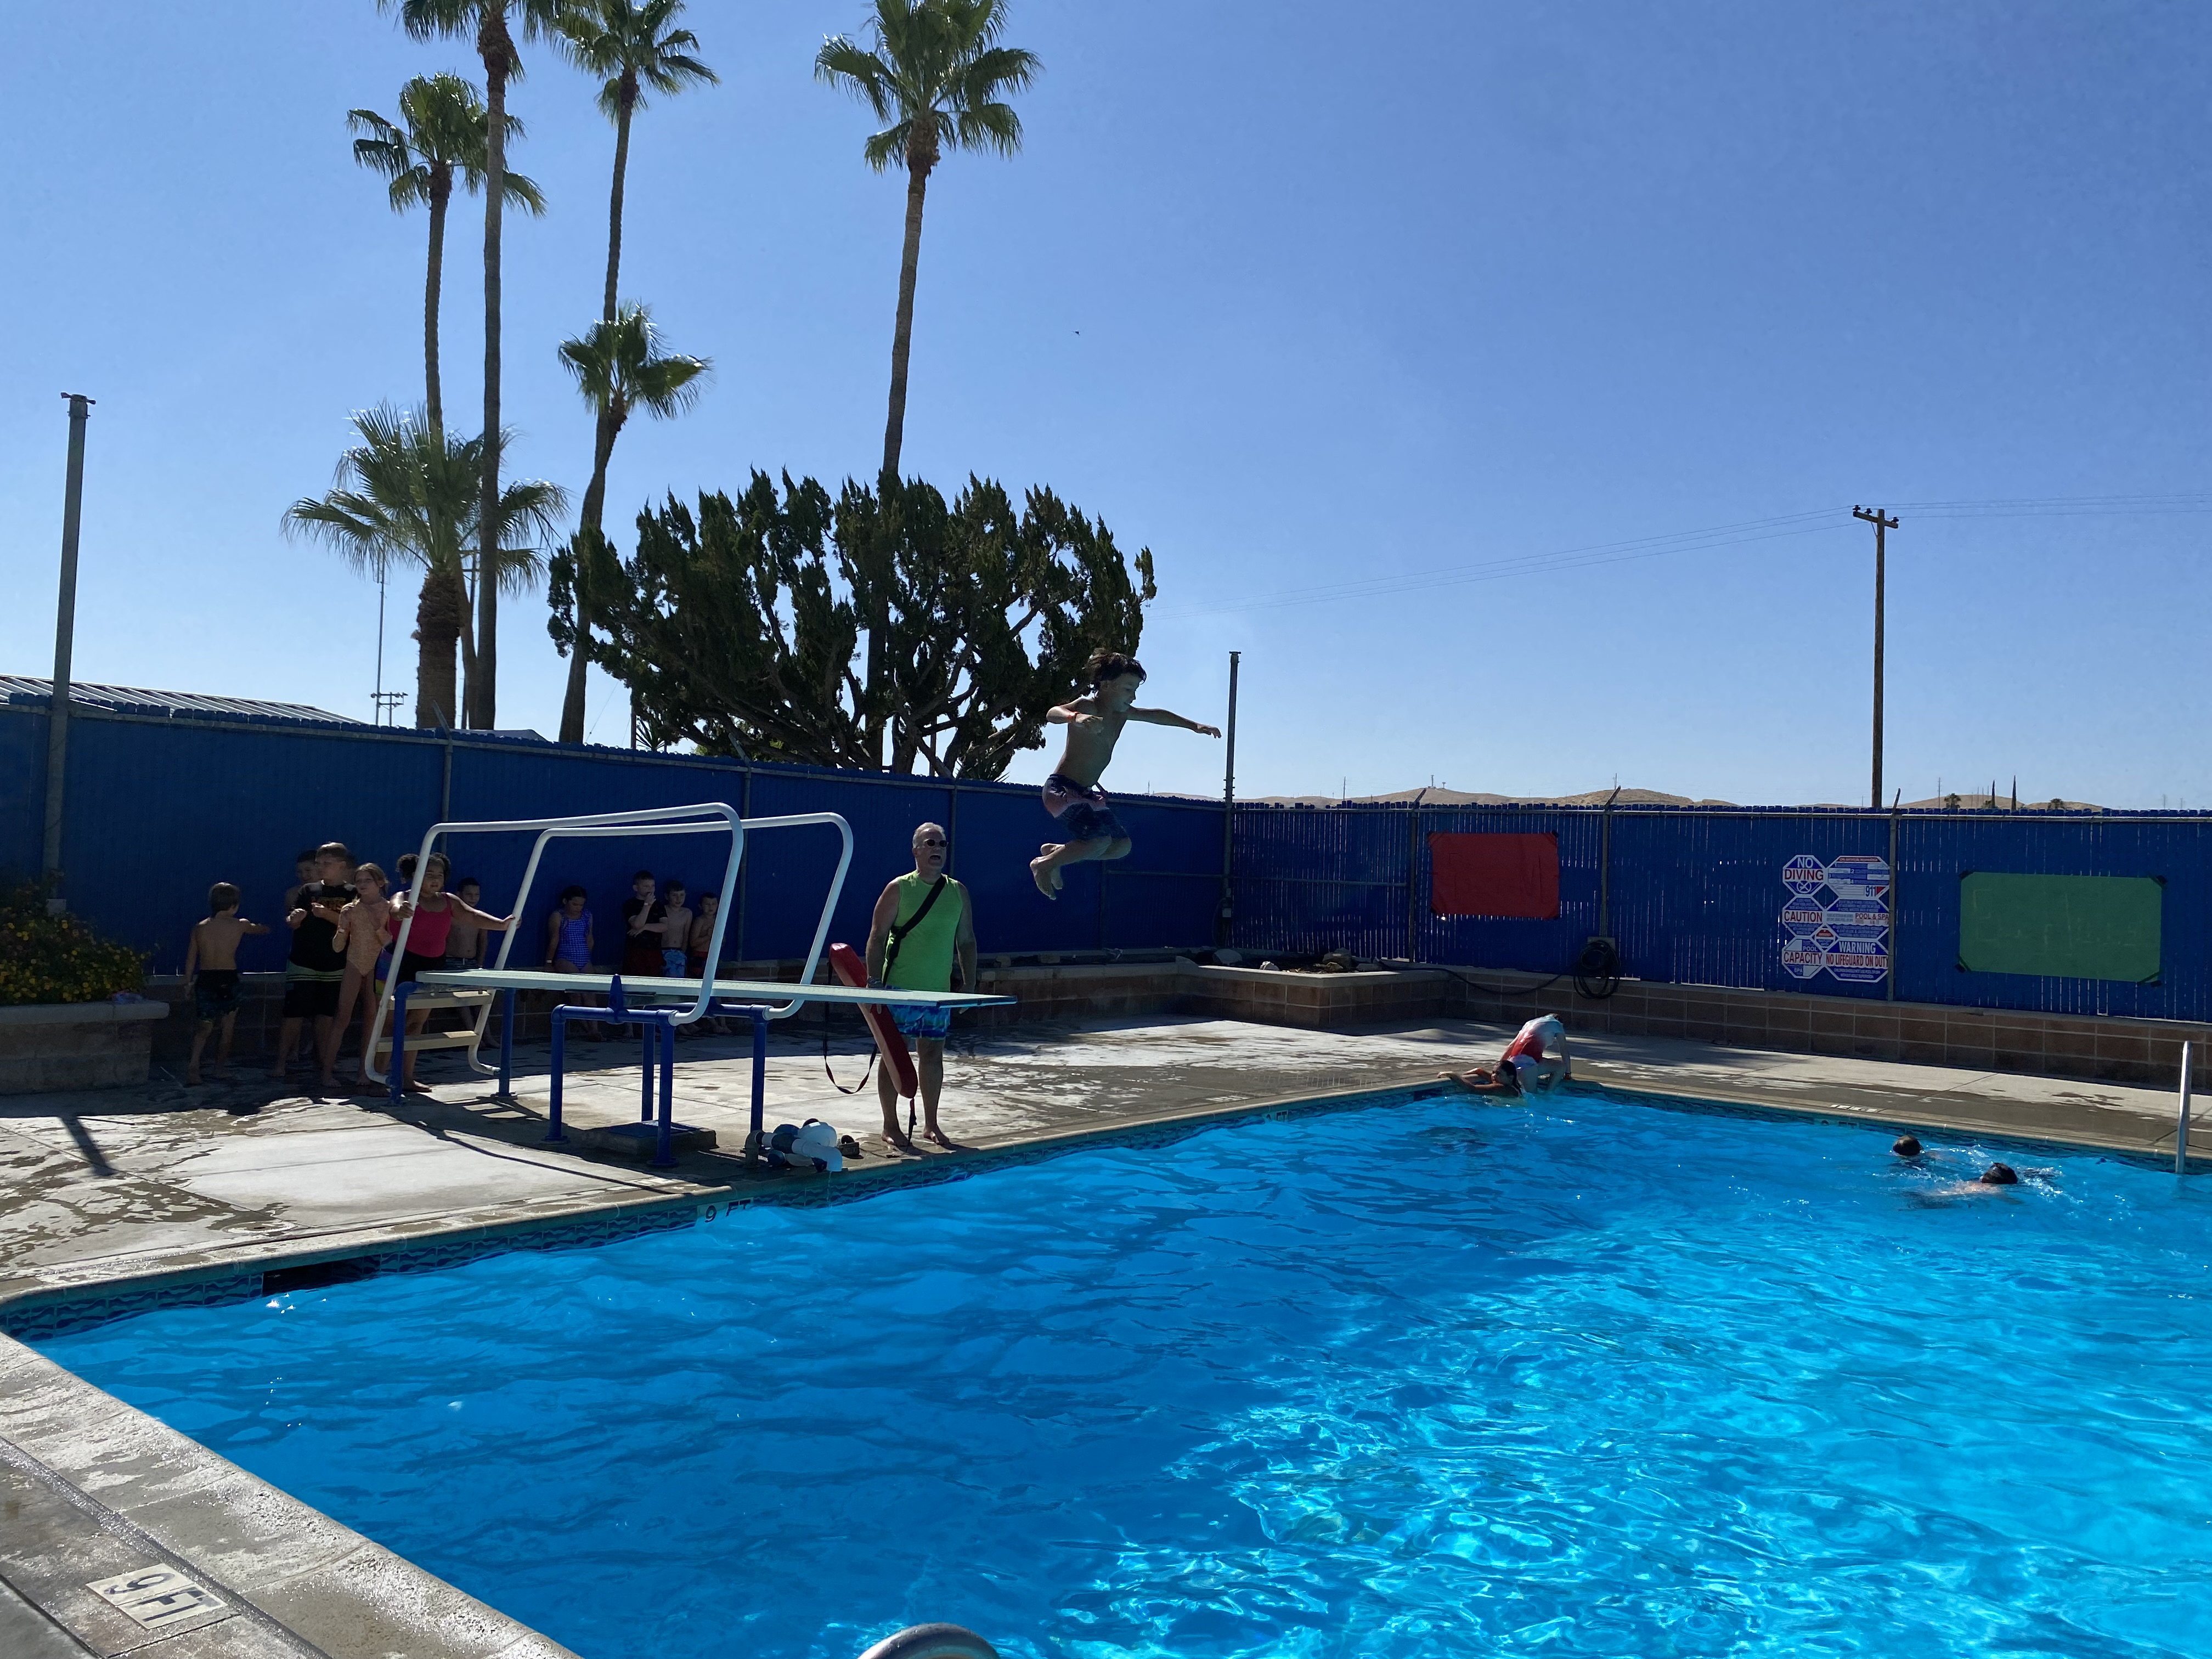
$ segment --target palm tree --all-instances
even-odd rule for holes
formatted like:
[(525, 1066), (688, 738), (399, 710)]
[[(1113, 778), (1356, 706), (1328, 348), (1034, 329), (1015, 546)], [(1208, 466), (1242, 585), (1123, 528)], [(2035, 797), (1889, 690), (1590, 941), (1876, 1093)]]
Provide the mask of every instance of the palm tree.
[(562, 25), (570, 57), (582, 70), (604, 78), (599, 107), (617, 125), (617, 140), (611, 192), (608, 253), (602, 319), (616, 320), (626, 172), (632, 117), (644, 105), (646, 90), (672, 96), (693, 83), (716, 83), (718, 76), (691, 54), (698, 44), (691, 31), (668, 27), (683, 9), (683, 0), (580, 0)]
[[(359, 135), (353, 146), (356, 161), (389, 179), (388, 199), (396, 213), (422, 204), (429, 209), (429, 242), (424, 307), (427, 416), (432, 429), (444, 429), (439, 355), (439, 323), (446, 217), (458, 170), (466, 191), (477, 191), (484, 183), (487, 113), (475, 87), (458, 75), (445, 73), (410, 79), (400, 91), (397, 124), (367, 108), (348, 112), (349, 126)], [(507, 202), (538, 215), (545, 211), (543, 198), (534, 182), (511, 172), (502, 179)], [(521, 121), (510, 116), (506, 121), (507, 137), (521, 136)]]
[[(483, 437), (456, 438), (431, 425), (426, 414), (382, 407), (357, 412), (351, 420), (359, 441), (341, 454), (333, 489), (319, 498), (302, 498), (286, 511), (282, 522), (285, 534), (323, 539), (354, 568), (382, 580), (395, 564), (419, 566), (422, 573), (416, 635), (418, 644), (416, 726), (449, 726), (454, 709), (454, 653), (457, 641), (465, 659), (473, 656), (468, 625), (468, 592), (487, 539), (493, 549), (491, 586), (518, 592), (532, 586), (543, 566), (538, 544), (550, 536), (567, 506), (566, 491), (549, 482), (517, 480), (504, 488), (491, 536), (479, 538), (477, 489), (485, 465)], [(468, 551), (472, 538), (480, 546), (474, 561)]]
[[(506, 198), (507, 85), (522, 74), (515, 33), (526, 40), (553, 33), (574, 0), (378, 0), (380, 10), (397, 9), (407, 33), (421, 40), (442, 35), (472, 37), (486, 73), (484, 289), (484, 433), (503, 433), (501, 415), (501, 258), (502, 211)], [(496, 722), (496, 632), (499, 581), (479, 581), (477, 594), (477, 671), (471, 678), (468, 724), (479, 728), (491, 728)], [(489, 569), (496, 563), (495, 538), (501, 498), (498, 471), (503, 444), (485, 448), (478, 505), (479, 563)]]
[(580, 337), (561, 345), (559, 356), (598, 415), (593, 470), (582, 501), (579, 531), (570, 552), (559, 556), (574, 595), (573, 635), (560, 735), (562, 743), (582, 742), (589, 617), (588, 572), (599, 561), (592, 556), (604, 541), (601, 526), (607, 472), (614, 444), (630, 415), (639, 409), (657, 418), (668, 418), (693, 404), (702, 389), (698, 382), (712, 366), (707, 359), (660, 352), (659, 334), (646, 307), (634, 301)]
[(1014, 154), (1021, 145), (1022, 124), (1002, 94), (1026, 88), (1042, 68), (1035, 53), (996, 45), (1005, 21), (1005, 0), (874, 0), (873, 52), (842, 35), (827, 40), (815, 59), (817, 79), (853, 91), (885, 125), (866, 139), (862, 154), (878, 172), (903, 166), (908, 175), (905, 226), (882, 473), (896, 483), (901, 455), (918, 251), (927, 179), (945, 147)]

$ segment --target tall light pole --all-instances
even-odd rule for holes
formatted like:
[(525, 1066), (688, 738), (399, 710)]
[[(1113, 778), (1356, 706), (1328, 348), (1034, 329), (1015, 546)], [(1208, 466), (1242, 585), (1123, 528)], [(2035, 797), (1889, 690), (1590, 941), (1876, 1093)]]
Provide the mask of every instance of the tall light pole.
[(1217, 921), (1217, 945), (1229, 944), (1233, 917), (1233, 834), (1236, 740), (1241, 651), (1229, 653), (1229, 677), (1224, 799), (1224, 805), (1223, 872), (1219, 913)]
[(1882, 808), (1884, 732), (1883, 727), (1886, 559), (1885, 530), (1899, 526), (1898, 518), (1855, 505), (1852, 516), (1875, 526), (1875, 563), (1873, 679), (1872, 761), (1871, 807), (1877, 811)]
[(58, 600), (55, 662), (50, 698), (48, 757), (45, 799), (41, 871), (49, 886), (48, 909), (57, 915), (67, 907), (60, 890), (66, 764), (84, 451), (88, 418), (94, 400), (84, 394), (64, 393), (69, 404), (69, 429), (64, 520)]

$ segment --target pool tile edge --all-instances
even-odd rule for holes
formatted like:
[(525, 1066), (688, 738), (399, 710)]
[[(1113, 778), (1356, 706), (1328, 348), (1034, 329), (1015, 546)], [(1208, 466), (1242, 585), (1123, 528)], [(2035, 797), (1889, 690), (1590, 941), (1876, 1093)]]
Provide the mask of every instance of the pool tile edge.
[(260, 1638), (242, 1650), (342, 1659), (574, 1659), (568, 1650), (247, 1472), (194, 1440), (89, 1383), (14, 1339), (0, 1334), (0, 1462), (58, 1489), (70, 1504), (40, 1529), (12, 1525), (0, 1538), (0, 1575), (49, 1618), (94, 1650), (112, 1650), (113, 1636), (98, 1627), (103, 1608), (44, 1581), (30, 1556), (40, 1547), (78, 1560), (94, 1543), (146, 1565), (168, 1565), (205, 1585)]

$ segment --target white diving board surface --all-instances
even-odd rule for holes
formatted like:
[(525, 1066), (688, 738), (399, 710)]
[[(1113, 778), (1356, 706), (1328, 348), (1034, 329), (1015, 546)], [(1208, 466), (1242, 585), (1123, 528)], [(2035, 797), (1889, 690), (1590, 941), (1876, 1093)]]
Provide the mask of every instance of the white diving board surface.
[[(697, 1001), (702, 988), (698, 979), (570, 973), (546, 969), (483, 969), (423, 971), (416, 977), (419, 985), (453, 989), (511, 990), (605, 996), (618, 979), (625, 996)], [(713, 1000), (760, 1004), (821, 1003), (962, 1008), (1011, 1006), (1018, 1000), (1009, 995), (860, 988), (836, 984), (803, 984), (782, 981), (715, 980), (709, 994)]]

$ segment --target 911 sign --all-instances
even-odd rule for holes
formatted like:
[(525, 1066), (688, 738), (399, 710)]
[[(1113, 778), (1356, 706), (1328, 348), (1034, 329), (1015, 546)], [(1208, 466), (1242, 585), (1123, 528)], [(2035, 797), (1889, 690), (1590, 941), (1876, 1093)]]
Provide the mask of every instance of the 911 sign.
[(1783, 970), (1796, 980), (1812, 981), (1824, 973), (1840, 983), (1879, 983), (1890, 973), (1891, 870), (1885, 858), (1872, 854), (1845, 854), (1825, 864), (1816, 856), (1803, 853), (1786, 861), (1780, 877), (1787, 895), (1778, 915), (1778, 941)]

